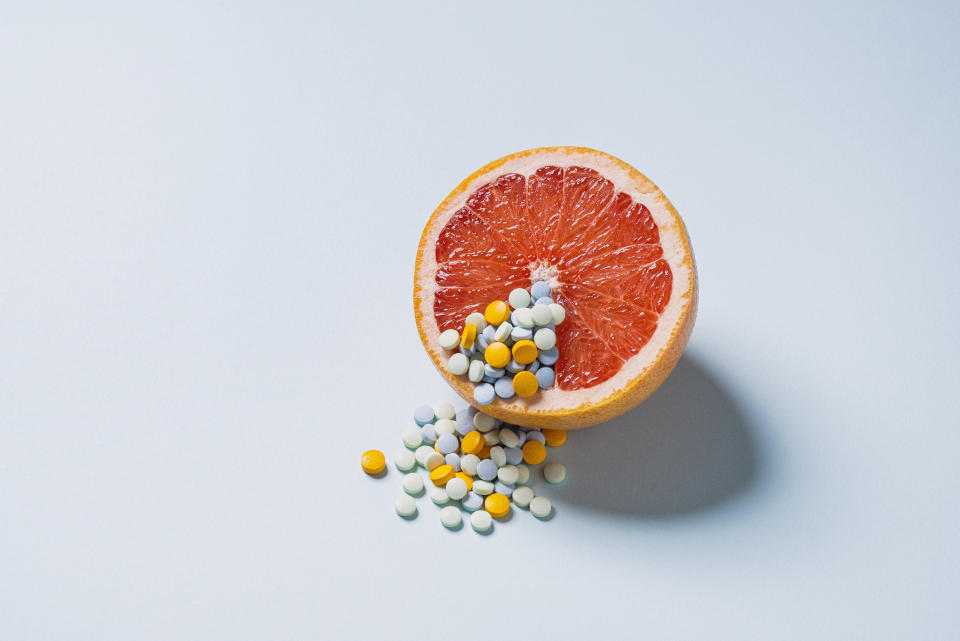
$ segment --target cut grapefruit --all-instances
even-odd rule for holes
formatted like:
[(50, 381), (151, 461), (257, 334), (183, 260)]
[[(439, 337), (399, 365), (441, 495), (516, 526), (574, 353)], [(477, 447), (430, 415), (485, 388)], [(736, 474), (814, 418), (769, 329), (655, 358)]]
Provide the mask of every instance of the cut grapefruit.
[(611, 419), (645, 400), (672, 371), (689, 339), (697, 310), (697, 276), (689, 239), (679, 214), (656, 185), (625, 162), (600, 151), (575, 147), (551, 147), (518, 152), (488, 164), (464, 180), (435, 210), (424, 229), (417, 253), (414, 284), (415, 317), (420, 337), (435, 366), (463, 398), (473, 404), (473, 384), (450, 373), (445, 366), (448, 355), (437, 345), (440, 331), (462, 328), (464, 319), (470, 312), (482, 312), (491, 301), (507, 299), (510, 291), (543, 279), (551, 285), (554, 299), (566, 309), (566, 320), (556, 328), (560, 358), (556, 365), (556, 385), (527, 398), (496, 399), (482, 411), (517, 426), (576, 429)]

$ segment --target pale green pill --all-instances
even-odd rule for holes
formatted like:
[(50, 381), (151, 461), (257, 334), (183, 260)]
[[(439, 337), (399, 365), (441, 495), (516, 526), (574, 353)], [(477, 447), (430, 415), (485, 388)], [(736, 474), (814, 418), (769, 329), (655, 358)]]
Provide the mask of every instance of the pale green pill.
[(454, 419), (456, 415), (456, 411), (452, 403), (442, 402), (434, 405), (434, 412), (437, 419)]
[(398, 470), (407, 472), (413, 469), (417, 464), (414, 453), (408, 450), (404, 450), (397, 453), (394, 460), (396, 466)]
[(531, 298), (529, 293), (526, 289), (517, 288), (510, 292), (508, 300), (511, 306), (515, 309), (525, 308), (529, 306)]
[(516, 447), (520, 443), (519, 436), (513, 430), (506, 428), (499, 429), (499, 438), (501, 443), (507, 447), (511, 448)]
[(498, 471), (498, 478), (501, 482), (509, 485), (513, 485), (517, 483), (519, 479), (519, 470), (513, 465), (503, 465)]
[(557, 484), (564, 481), (566, 472), (565, 467), (562, 463), (551, 462), (546, 464), (543, 469), (544, 478), (551, 484)]
[(524, 486), (515, 488), (513, 493), (511, 496), (513, 503), (520, 507), (527, 508), (534, 497), (534, 493), (532, 489), (526, 486)]
[(431, 448), (431, 453), (426, 455), (424, 459), (424, 466), (428, 471), (432, 471), (445, 463), (445, 459), (443, 455)]
[[(477, 466), (480, 462), (480, 458), (474, 454), (467, 454), (462, 456), (460, 460), (461, 470), (470, 476), (476, 476), (477, 472)], [(527, 474), (529, 478), (529, 469)]]
[(565, 312), (564, 308), (560, 305), (555, 303), (548, 305), (551, 312), (552, 318), (551, 322), (555, 325), (561, 324), (565, 319)]
[(504, 322), (497, 328), (494, 335), (495, 341), (501, 342), (505, 342), (509, 338), (513, 328), (509, 322)]
[(481, 413), (477, 413), (474, 417), (474, 426), (481, 432), (488, 432), (498, 425), (496, 419), (488, 415)]
[(449, 502), (449, 497), (447, 491), (442, 487), (437, 487), (435, 486), (430, 489), (430, 496), (433, 503), (439, 505), (443, 505)]
[(468, 373), (468, 377), (471, 382), (478, 383), (483, 380), (484, 372), (484, 362), (481, 360), (472, 360), (469, 366)]
[(552, 504), (546, 497), (538, 496), (531, 500), (529, 507), (532, 514), (538, 518), (547, 518), (552, 513)]
[(479, 533), (483, 533), (488, 531), (492, 528), (493, 524), (492, 516), (484, 510), (477, 510), (470, 515), (470, 522), (473, 529)]
[(424, 488), (424, 483), (422, 477), (418, 474), (416, 472), (405, 475), (402, 482), (403, 488), (409, 495), (417, 495), (423, 492)]
[(443, 525), (448, 528), (456, 528), (460, 526), (462, 522), (462, 516), (460, 510), (453, 506), (449, 506), (442, 509), (440, 515), (440, 519)]
[(493, 493), (495, 487), (493, 483), (488, 481), (480, 480), (475, 480), (474, 482), (472, 491), (476, 494), (481, 496), (485, 496)]
[(469, 359), (463, 354), (458, 352), (451, 356), (448, 361), (448, 370), (453, 374), (459, 376), (467, 373), (469, 368)]
[(548, 305), (542, 304), (536, 304), (531, 310), (531, 315), (534, 324), (538, 326), (545, 326), (551, 323), (553, 318), (552, 313)]
[(402, 517), (411, 517), (417, 513), (417, 506), (415, 500), (409, 496), (401, 496), (396, 499), (395, 504), (395, 509), (398, 515)]
[(556, 346), (556, 335), (554, 331), (548, 328), (544, 328), (537, 330), (534, 336), (534, 342), (539, 349), (544, 350), (549, 350)]
[(464, 498), (468, 490), (467, 483), (462, 478), (456, 477), (450, 480), (446, 485), (445, 493), (451, 500), (460, 500)]
[(506, 455), (503, 447), (499, 445), (495, 445), (490, 448), (490, 458), (495, 462), (498, 467), (503, 467), (506, 463)]
[(525, 484), (529, 481), (530, 477), (530, 468), (523, 464), (514, 465), (516, 466), (518, 473), (518, 477), (517, 484)]
[(465, 324), (473, 324), (476, 326), (478, 334), (484, 330), (487, 324), (483, 313), (475, 312), (468, 315), (465, 321)]
[(443, 418), (445, 419), (438, 419), (434, 425), (434, 429), (438, 437), (445, 434), (453, 434), (456, 429), (456, 422), (453, 420)]
[(456, 329), (450, 329), (441, 333), (439, 339), (439, 344), (443, 350), (452, 350), (456, 348), (460, 341), (460, 336)]
[(415, 450), (414, 454), (416, 462), (422, 466), (426, 468), (426, 460), (429, 455), (436, 452), (431, 446), (427, 445), (423, 445)]
[(514, 313), (514, 319), (519, 327), (530, 329), (535, 325), (532, 309), (524, 307), (525, 308), (516, 309)]
[(422, 441), (422, 434), (419, 429), (415, 427), (411, 427), (404, 430), (401, 436), (404, 444), (411, 449), (415, 449), (421, 445)]

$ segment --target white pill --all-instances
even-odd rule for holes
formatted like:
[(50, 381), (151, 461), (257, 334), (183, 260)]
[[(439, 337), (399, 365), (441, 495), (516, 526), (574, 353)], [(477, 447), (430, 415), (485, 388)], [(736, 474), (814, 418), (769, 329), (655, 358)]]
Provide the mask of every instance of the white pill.
[(548, 305), (551, 312), (552, 318), (551, 320), (552, 324), (557, 325), (561, 324), (565, 319), (565, 312), (564, 308), (560, 305), (555, 303)]
[(545, 326), (551, 323), (552, 319), (552, 313), (548, 305), (544, 304), (536, 304), (531, 310), (531, 316), (534, 324), (538, 326)]
[(518, 473), (518, 477), (517, 484), (525, 484), (529, 482), (530, 476), (530, 468), (523, 464), (514, 465), (516, 466)]
[(456, 329), (450, 329), (441, 333), (439, 337), (439, 344), (443, 350), (454, 350), (460, 341), (460, 336)]
[(529, 292), (524, 289), (518, 288), (511, 291), (508, 298), (510, 305), (515, 309), (525, 308), (529, 306), (531, 300)]
[(545, 518), (549, 516), (552, 510), (552, 503), (545, 497), (537, 496), (531, 500), (529, 505), (530, 511), (533, 515), (539, 518)]
[(520, 439), (516, 432), (508, 428), (503, 428), (499, 430), (499, 437), (500, 441), (504, 446), (512, 448), (518, 446)]
[(480, 510), (473, 512), (470, 516), (470, 522), (472, 527), (475, 531), (483, 533), (489, 531), (493, 524), (492, 516), (485, 510)]
[(466, 495), (468, 488), (466, 481), (458, 477), (456, 477), (447, 482), (446, 487), (446, 494), (450, 499), (457, 500), (461, 500)]
[(471, 382), (478, 383), (483, 379), (484, 373), (484, 362), (479, 359), (471, 360), (468, 370), (468, 377)]
[(480, 432), (487, 432), (497, 426), (497, 420), (491, 416), (478, 412), (473, 419), (474, 425)]
[(519, 470), (513, 465), (504, 465), (498, 469), (498, 478), (503, 484), (513, 485), (517, 483), (519, 479)]
[(418, 464), (425, 467), (427, 458), (431, 453), (435, 453), (435, 450), (429, 446), (425, 445), (416, 449), (414, 453), (415, 458)]
[(476, 494), (481, 496), (485, 496), (493, 493), (495, 487), (493, 483), (479, 479), (474, 481), (472, 491)]
[(557, 484), (564, 481), (566, 472), (564, 464), (553, 462), (544, 465), (543, 470), (544, 477), (550, 484)]
[(417, 506), (415, 501), (411, 496), (399, 496), (395, 501), (395, 509), (398, 515), (402, 517), (408, 517), (417, 513)]
[(408, 450), (404, 450), (397, 453), (394, 460), (397, 469), (403, 471), (409, 471), (415, 467), (417, 462), (416, 461), (414, 453)]
[(469, 314), (465, 320), (465, 324), (474, 324), (479, 335), (487, 326), (484, 314), (479, 312), (475, 312), (470, 314)]
[(442, 509), (440, 513), (440, 519), (443, 525), (448, 528), (455, 528), (461, 525), (462, 521), (461, 511), (457, 507), (449, 506)]
[(490, 448), (490, 458), (496, 463), (498, 467), (503, 467), (506, 463), (506, 454), (503, 447), (496, 445)]
[(434, 430), (438, 437), (445, 434), (454, 434), (456, 430), (456, 421), (449, 419), (438, 419), (434, 425)]
[(534, 327), (535, 324), (531, 308), (525, 308), (516, 309), (513, 315), (517, 326), (528, 329)]
[(449, 498), (448, 493), (443, 487), (437, 487), (435, 486), (430, 489), (430, 495), (432, 502), (438, 505), (443, 505), (449, 502)]
[(556, 344), (556, 335), (554, 331), (548, 328), (544, 328), (537, 330), (534, 336), (534, 342), (539, 349), (544, 350), (552, 349)]
[(495, 341), (506, 342), (509, 338), (513, 328), (509, 322), (503, 322), (497, 328), (494, 333), (494, 337)]
[(499, 444), (500, 441), (499, 436), (499, 430), (492, 430), (487, 432), (483, 434), (485, 443), (488, 446), (493, 446)]
[(448, 364), (448, 370), (453, 374), (459, 376), (468, 372), (470, 361), (466, 355), (458, 352), (449, 357)]
[(417, 495), (423, 491), (424, 487), (424, 483), (422, 477), (416, 473), (409, 473), (404, 476), (402, 483), (404, 489), (408, 494)]
[(428, 471), (432, 471), (441, 465), (443, 465), (445, 461), (444, 456), (434, 450), (425, 457), (424, 466)]
[(528, 507), (531, 501), (534, 497), (534, 492), (530, 487), (524, 486), (514, 488), (514, 491), (511, 497), (513, 503), (520, 507)]
[(443, 402), (435, 405), (434, 408), (435, 415), (437, 419), (447, 419), (451, 420), (455, 418), (456, 414), (454, 406), (449, 403)]
[(461, 471), (471, 476), (476, 476), (477, 470), (477, 466), (480, 461), (479, 457), (473, 454), (467, 454), (460, 458)]
[(404, 430), (401, 437), (404, 444), (411, 449), (415, 449), (422, 444), (422, 435), (420, 429), (412, 427)]

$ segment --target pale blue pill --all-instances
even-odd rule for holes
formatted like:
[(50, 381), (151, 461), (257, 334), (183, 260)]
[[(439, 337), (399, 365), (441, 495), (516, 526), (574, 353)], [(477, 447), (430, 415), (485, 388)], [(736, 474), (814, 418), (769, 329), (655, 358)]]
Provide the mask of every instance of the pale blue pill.
[(481, 335), (486, 338), (489, 343), (495, 340), (495, 334), (497, 328), (492, 325), (487, 325), (489, 326), (485, 327)]
[(510, 322), (512, 326), (516, 329), (518, 325), (516, 317), (516, 310), (515, 310), (511, 312), (510, 318)]
[(500, 379), (488, 376), (484, 376), (482, 379), (482, 382), (488, 384), (492, 385), (495, 384), (495, 382)]
[(555, 373), (553, 369), (545, 366), (540, 368), (535, 374), (540, 388), (549, 388), (553, 386), (555, 381)]
[(461, 471), (460, 460), (459, 455), (454, 452), (446, 454), (445, 459), (445, 463), (449, 465), (453, 468), (455, 472)]
[(445, 455), (456, 451), (459, 445), (459, 439), (453, 434), (442, 434), (437, 438), (436, 445), (436, 449), (441, 453)]
[(502, 398), (507, 399), (511, 398), (514, 395), (513, 382), (512, 378), (506, 377), (498, 379), (494, 385), (496, 395)]
[(466, 408), (467, 413), (472, 417), (474, 417), (479, 411), (477, 408), (471, 405)]
[(462, 436), (464, 436), (474, 429), (473, 418), (467, 409), (460, 409), (456, 415), (456, 432)]
[(469, 349), (467, 349), (461, 346), (459, 349), (459, 352), (464, 355), (468, 357), (468, 358), (474, 355), (475, 352), (474, 352), (473, 348)]
[(553, 299), (548, 296), (547, 296), (539, 298), (535, 302), (535, 304), (543, 304), (547, 305), (552, 304), (555, 302)]
[(484, 364), (484, 373), (485, 377), (489, 377), (493, 378), (498, 379), (504, 376), (505, 372), (504, 368), (496, 368), (488, 364)]
[[(521, 446), (515, 446), (517, 447), (504, 448), (507, 464), (516, 465), (522, 462), (523, 454)], [(520, 443), (524, 442), (522, 439)]]
[(540, 369), (541, 365), (540, 361), (539, 360), (535, 360), (527, 367), (527, 371), (532, 372), (530, 373), (535, 373)]
[(556, 363), (559, 357), (559, 351), (557, 347), (552, 348), (547, 350), (543, 350), (538, 353), (538, 359), (542, 365), (552, 366)]
[(518, 430), (517, 434), (519, 441), (517, 448), (522, 448), (522, 446), (526, 441), (527, 438), (526, 431)]
[(490, 341), (485, 336), (481, 336), (477, 338), (477, 349), (482, 353), (489, 345)]
[(421, 434), (424, 441), (429, 443), (433, 443), (437, 440), (437, 436), (434, 424), (428, 423), (421, 427)]
[(515, 374), (525, 369), (525, 366), (519, 364), (513, 359), (512, 358), (505, 368), (509, 373)]
[(432, 423), (434, 421), (435, 417), (434, 411), (432, 407), (427, 405), (417, 407), (414, 411), (414, 419), (418, 426), (422, 426), (428, 423)]
[(532, 430), (527, 433), (527, 442), (533, 441), (537, 441), (542, 444), (545, 444), (545, 438), (541, 431), (536, 430)]
[(492, 384), (483, 383), (476, 386), (474, 390), (474, 398), (476, 402), (482, 405), (490, 404), (495, 399), (495, 392)]
[(482, 480), (490, 481), (494, 480), (497, 476), (499, 468), (494, 460), (490, 459), (482, 459), (477, 467), (477, 474)]
[(543, 281), (536, 281), (532, 286), (530, 291), (532, 299), (536, 300), (540, 298), (550, 296), (551, 290), (549, 284)]
[(496, 481), (494, 485), (495, 488), (495, 492), (502, 494), (508, 497), (511, 497), (514, 490), (514, 485), (507, 484), (499, 481)]
[(483, 506), (484, 500), (482, 496), (476, 494), (469, 490), (461, 501), (463, 508), (471, 512), (478, 510)]
[(516, 341), (525, 340), (531, 340), (533, 336), (532, 330), (528, 328), (519, 327), (515, 326), (511, 332), (511, 336), (512, 340)]

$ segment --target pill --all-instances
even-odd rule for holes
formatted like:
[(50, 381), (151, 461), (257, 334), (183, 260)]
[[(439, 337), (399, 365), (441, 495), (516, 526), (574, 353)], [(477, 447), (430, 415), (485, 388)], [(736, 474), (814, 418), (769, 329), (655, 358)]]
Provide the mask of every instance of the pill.
[(553, 303), (547, 306), (550, 308), (552, 317), (551, 324), (557, 325), (561, 324), (565, 319), (565, 310), (560, 304)]
[(510, 502), (508, 497), (502, 494), (496, 493), (492, 493), (486, 497), (484, 504), (484, 508), (493, 518), (500, 518), (504, 517), (509, 513), (510, 507)]
[(548, 325), (552, 320), (552, 314), (548, 305), (538, 304), (531, 308), (530, 314), (534, 324), (541, 327)]
[(480, 509), (483, 505), (483, 498), (479, 495), (469, 490), (461, 501), (461, 506), (465, 509), (472, 512)]
[(534, 493), (532, 489), (525, 486), (515, 488), (515, 489), (511, 497), (513, 503), (519, 507), (525, 508), (529, 506), (531, 501), (534, 497)]
[(413, 452), (406, 450), (402, 450), (396, 454), (394, 462), (397, 469), (403, 471), (411, 471), (416, 465), (416, 460)]
[(435, 450), (432, 449), (430, 453), (425, 458), (423, 467), (429, 471), (432, 471), (445, 463), (444, 456)]
[(530, 290), (531, 296), (534, 300), (551, 295), (551, 287), (546, 281), (538, 281), (533, 283)]
[(513, 327), (509, 322), (502, 322), (496, 329), (493, 336), (493, 340), (503, 342), (510, 338)]
[(409, 496), (404, 495), (399, 497), (395, 500), (395, 510), (400, 517), (409, 517), (415, 515), (417, 512), (417, 506), (415, 500)]
[(538, 386), (542, 389), (551, 388), (555, 382), (555, 373), (552, 368), (544, 366), (538, 369), (535, 373), (538, 382)]
[(536, 331), (534, 335), (534, 343), (539, 350), (545, 350), (552, 349), (556, 344), (556, 335), (554, 331), (548, 328), (541, 328)]
[(474, 481), (472, 476), (465, 473), (461, 471), (455, 474), (455, 478), (459, 478), (465, 482), (468, 490), (472, 490)]
[(442, 349), (447, 350), (452, 350), (456, 348), (460, 341), (460, 336), (458, 331), (454, 329), (448, 329), (440, 334), (438, 342)]
[(461, 457), (460, 462), (462, 472), (472, 476), (476, 475), (478, 465), (480, 461), (479, 457), (472, 453), (468, 453)]
[(512, 374), (515, 374), (525, 369), (525, 366), (518, 363), (512, 358), (505, 367), (506, 371)]
[(467, 373), (469, 366), (469, 359), (463, 353), (456, 353), (449, 357), (447, 366), (448, 370), (453, 374), (458, 376)]
[(490, 453), (490, 460), (494, 461), (498, 467), (506, 465), (506, 457), (505, 452), (503, 447), (499, 445), (491, 446)]
[(526, 441), (536, 441), (542, 444), (546, 443), (543, 433), (538, 430), (531, 430), (526, 433)]
[(445, 454), (445, 463), (451, 466), (455, 472), (459, 472), (461, 470), (460, 459), (459, 455), (455, 452)]
[(510, 305), (515, 309), (528, 307), (531, 299), (529, 292), (526, 289), (518, 288), (511, 291), (508, 298)]
[(494, 389), (497, 396), (504, 399), (508, 399), (514, 396), (515, 392), (514, 391), (512, 378), (504, 377), (496, 380), (494, 384)]
[(503, 494), (504, 496), (511, 497), (514, 490), (514, 486), (512, 485), (506, 484), (498, 480), (494, 482), (494, 489), (495, 493)]
[(435, 417), (434, 411), (432, 407), (425, 405), (417, 407), (414, 411), (414, 419), (418, 426), (422, 426), (426, 424), (434, 421)]
[(530, 308), (522, 308), (514, 311), (512, 315), (511, 321), (513, 325), (529, 329), (534, 327), (535, 323), (532, 311)]
[(526, 340), (531, 340), (533, 336), (533, 333), (531, 329), (522, 327), (514, 327), (511, 331), (511, 339), (515, 341)]
[(472, 492), (481, 496), (485, 496), (493, 493), (494, 489), (494, 485), (492, 482), (483, 480), (475, 480)]
[(492, 528), (493, 524), (492, 516), (485, 510), (479, 510), (473, 512), (470, 516), (470, 523), (472, 528), (479, 533), (486, 533)]
[(459, 447), (459, 439), (453, 434), (447, 433), (438, 436), (436, 443), (436, 449), (442, 454), (446, 455), (455, 452)]
[(484, 312), (484, 317), (487, 323), (491, 325), (497, 326), (508, 320), (510, 313), (510, 309), (507, 303), (503, 301), (497, 300), (488, 304)]
[(438, 505), (443, 505), (449, 502), (449, 498), (448, 494), (444, 488), (440, 487), (434, 487), (430, 489), (430, 497), (432, 502)]
[(473, 419), (475, 428), (482, 432), (486, 432), (496, 427), (497, 425), (497, 419), (481, 412), (478, 412)]
[(516, 433), (518, 437), (518, 446), (522, 446), (526, 440), (526, 431), (522, 430), (516, 430)]
[(463, 452), (470, 455), (477, 455), (483, 447), (484, 443), (483, 434), (476, 430), (473, 430), (464, 436), (461, 442), (461, 448)]
[(558, 484), (564, 481), (566, 472), (565, 467), (563, 464), (555, 462), (551, 462), (544, 465), (543, 470), (544, 477), (550, 484)]
[(435, 429), (434, 424), (429, 423), (420, 428), (422, 441), (426, 443), (434, 443), (437, 438), (436, 430)]
[(424, 491), (424, 483), (422, 478), (418, 473), (413, 472), (407, 474), (403, 477), (402, 484), (403, 488), (408, 494), (417, 495)]
[(527, 371), (536, 374), (539, 370), (541, 368), (541, 364), (539, 360), (536, 360), (527, 367)]
[(476, 357), (476, 353), (474, 349), (466, 349), (461, 347), (457, 349), (459, 352), (468, 357), (468, 359), (472, 359)]
[(445, 494), (452, 500), (460, 500), (467, 494), (468, 490), (467, 483), (461, 478), (455, 477), (446, 483)]
[(460, 348), (470, 350), (471, 349), (476, 339), (477, 333), (477, 329), (476, 325), (470, 323), (466, 323), (461, 334)]
[(553, 366), (557, 361), (559, 357), (559, 352), (556, 346), (550, 349), (540, 351), (537, 357), (541, 364), (547, 366)]
[(443, 464), (430, 471), (430, 479), (436, 486), (443, 486), (456, 475), (455, 473), (450, 465)]
[(512, 354), (513, 358), (518, 364), (525, 365), (532, 363), (538, 356), (538, 350), (535, 343), (530, 340), (520, 340), (515, 343), (512, 348)]
[(495, 380), (500, 378), (505, 375), (505, 369), (492, 366), (489, 362), (484, 365), (484, 378), (491, 378)]
[(483, 354), (491, 342), (484, 336), (482, 335), (477, 338), (475, 345), (475, 349), (481, 354)]
[(472, 431), (474, 427), (473, 422), (473, 416), (464, 409), (457, 412), (455, 420), (455, 431), (462, 436), (463, 436)]
[(537, 465), (543, 462), (546, 456), (546, 450), (545, 446), (537, 441), (529, 441), (522, 447), (524, 462), (531, 465)]
[(532, 373), (528, 371), (517, 373), (513, 378), (513, 382), (514, 390), (519, 397), (526, 398), (532, 396), (538, 391), (538, 382), (536, 376)]
[(499, 444), (499, 430), (492, 430), (483, 434), (485, 445), (489, 446), (493, 446)]
[(547, 296), (536, 299), (535, 305), (544, 305), (548, 306), (555, 302), (551, 297)]
[(489, 404), (494, 400), (495, 392), (493, 385), (489, 383), (481, 383), (474, 388), (474, 400), (481, 405), (485, 405)]
[(453, 405), (447, 402), (443, 402), (433, 405), (434, 412), (437, 419), (445, 419), (450, 420), (454, 419), (456, 415), (456, 411)]
[(465, 324), (473, 324), (476, 328), (476, 332), (481, 332), (485, 329), (487, 324), (483, 313), (475, 312), (468, 315), (465, 320)]
[(516, 467), (510, 463), (499, 468), (497, 476), (498, 480), (506, 484), (512, 485), (517, 483), (519, 478), (519, 473)]
[(456, 423), (450, 419), (438, 419), (433, 425), (437, 437), (447, 434), (454, 434), (456, 429)]
[(426, 458), (432, 454), (436, 453), (434, 449), (431, 446), (425, 445), (416, 449), (414, 453), (415, 458), (417, 462), (422, 466), (426, 466)]
[(498, 379), (493, 377), (487, 376), (485, 375), (482, 380), (483, 383), (488, 383), (486, 384), (494, 385)]
[(361, 455), (361, 466), (364, 472), (370, 475), (375, 475), (384, 471), (385, 467), (385, 457), (383, 453), (377, 450), (368, 450)]
[(440, 519), (443, 525), (448, 528), (456, 528), (460, 526), (462, 522), (462, 518), (460, 510), (456, 507), (452, 506), (448, 506), (443, 508), (440, 513)]
[(520, 464), (516, 464), (515, 466), (518, 472), (518, 484), (525, 484), (529, 482), (530, 474), (530, 469), (526, 465)]
[(506, 459), (507, 464), (515, 465), (523, 461), (523, 456), (521, 447), (517, 446), (517, 447), (508, 448), (504, 448)]
[(566, 441), (567, 437), (567, 433), (565, 430), (553, 429), (543, 429), (542, 433), (545, 439), (545, 444), (554, 447), (562, 446)]
[(420, 429), (415, 427), (411, 427), (404, 430), (401, 435), (402, 441), (404, 445), (411, 449), (415, 449), (421, 445), (423, 441)]
[(480, 360), (472, 360), (468, 368), (468, 379), (472, 382), (477, 383), (481, 382), (484, 376), (484, 362)]
[(499, 438), (501, 443), (506, 447), (516, 447), (519, 442), (519, 438), (516, 432), (508, 428), (501, 428), (499, 432)]
[(508, 364), (511, 358), (511, 350), (502, 342), (493, 342), (488, 345), (484, 352), (484, 356), (486, 363), (490, 365), (494, 368), (503, 368)]
[(499, 467), (496, 462), (490, 459), (485, 459), (480, 461), (477, 467), (477, 474), (483, 481), (491, 481), (497, 477), (498, 469)]
[(536, 496), (530, 501), (529, 506), (530, 511), (535, 517), (543, 519), (549, 517), (552, 511), (552, 504), (546, 497)]
[(493, 342), (496, 330), (496, 326), (492, 325), (487, 325), (481, 333), (482, 336), (486, 338), (489, 342)]

